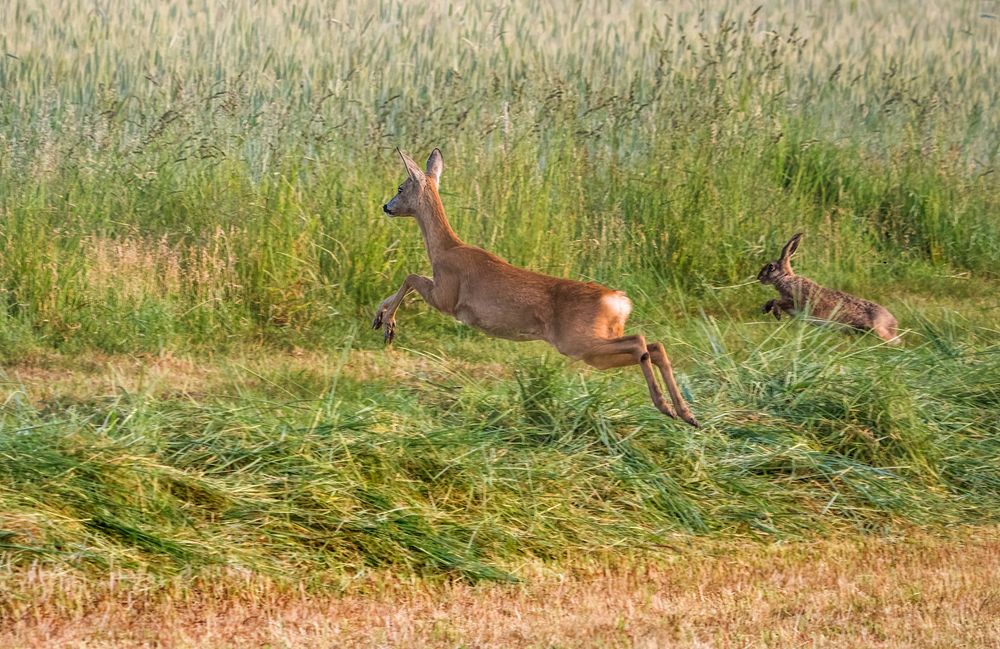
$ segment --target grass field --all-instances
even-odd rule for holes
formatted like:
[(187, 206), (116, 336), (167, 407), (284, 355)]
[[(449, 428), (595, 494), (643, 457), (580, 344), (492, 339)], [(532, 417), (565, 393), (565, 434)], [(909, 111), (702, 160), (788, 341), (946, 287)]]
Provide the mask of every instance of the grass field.
[[(237, 586), (309, 597), (362, 597), (370, 575), (392, 575), (412, 589), (485, 589), (547, 588), (538, 570), (618, 569), (732, 543), (764, 562), (776, 546), (803, 548), (823, 536), (829, 562), (884, 538), (919, 536), (939, 557), (958, 557), (966, 546), (995, 560), (994, 531), (1000, 515), (1000, 189), (1000, 6), (993, 2), (870, 3), (730, 3), (725, 11), (687, 2), (349, 3), (13, 0), (0, 11), (0, 554), (4, 583), (0, 621), (19, 624), (11, 642), (41, 643), (40, 627), (108, 600), (108, 580), (139, 600), (164, 591), (187, 602), (214, 579), (239, 601)], [(701, 431), (664, 419), (650, 404), (638, 369), (598, 373), (570, 363), (542, 344), (495, 341), (410, 300), (401, 308), (395, 348), (368, 328), (376, 305), (428, 264), (417, 226), (380, 214), (404, 174), (397, 145), (422, 160), (435, 145), (444, 151), (443, 202), (458, 235), (531, 269), (626, 289), (636, 306), (629, 328), (665, 343)], [(796, 230), (806, 233), (795, 268), (814, 279), (885, 303), (905, 330), (903, 347), (759, 314), (772, 293), (752, 280)], [(954, 579), (968, 579), (984, 618), (997, 601), (971, 562)], [(500, 642), (458, 631), (396, 639), (446, 644)], [(726, 644), (736, 637), (705, 624), (679, 640)], [(955, 600), (935, 610), (908, 609), (940, 631)], [(745, 628), (750, 641), (781, 646), (794, 636)], [(596, 634), (607, 646), (641, 644), (641, 637)], [(578, 644), (583, 638), (552, 635), (549, 644)], [(657, 579), (674, 580), (670, 561)]]

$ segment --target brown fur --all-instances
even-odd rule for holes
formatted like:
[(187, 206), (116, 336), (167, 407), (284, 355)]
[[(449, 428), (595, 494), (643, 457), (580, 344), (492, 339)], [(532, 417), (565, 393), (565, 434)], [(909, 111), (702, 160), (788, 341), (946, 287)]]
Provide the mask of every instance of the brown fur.
[(840, 291), (826, 288), (809, 279), (795, 274), (791, 267), (790, 260), (798, 247), (803, 233), (798, 233), (787, 242), (782, 251), (780, 258), (765, 265), (758, 274), (758, 280), (763, 284), (772, 284), (782, 297), (778, 300), (769, 300), (763, 307), (763, 313), (773, 313), (776, 319), (780, 319), (782, 311), (790, 314), (805, 313), (817, 320), (838, 323), (862, 331), (871, 331), (891, 344), (898, 344), (899, 340), (896, 320), (886, 308), (874, 302)]
[[(425, 173), (406, 154), (400, 153), (408, 174), (398, 194), (382, 208), (390, 216), (414, 216), (421, 230), (431, 264), (433, 279), (417, 275), (408, 276), (398, 291), (379, 305), (372, 328), (384, 328), (386, 343), (395, 337), (395, 314), (406, 294), (415, 290), (432, 307), (493, 336), (515, 340), (545, 340), (563, 354), (602, 369), (638, 364), (642, 368), (653, 403), (661, 412), (698, 426), (678, 388), (664, 347), (659, 343), (648, 344), (641, 335), (624, 336), (624, 327), (631, 305), (624, 293), (597, 284), (553, 277), (515, 267), (488, 251), (467, 245), (458, 238), (448, 223), (438, 191), (443, 162), (439, 150), (435, 149), (429, 157)], [(673, 408), (664, 396), (652, 372), (655, 364), (666, 386)]]

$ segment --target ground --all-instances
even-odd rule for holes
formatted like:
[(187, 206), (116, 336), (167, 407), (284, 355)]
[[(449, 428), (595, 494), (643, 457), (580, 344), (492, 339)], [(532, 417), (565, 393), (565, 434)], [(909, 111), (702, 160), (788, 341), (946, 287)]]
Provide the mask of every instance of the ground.
[(22, 576), (32, 586), (33, 597), (20, 603), (20, 613), (4, 622), (0, 642), (5, 647), (362, 647), (888, 647), (990, 647), (1000, 642), (1000, 530), (969, 528), (938, 537), (919, 532), (894, 537), (774, 544), (703, 542), (683, 537), (633, 565), (595, 564), (567, 570), (534, 564), (521, 566), (522, 583), (507, 585), (473, 585), (460, 581), (424, 581), (377, 573), (359, 573), (341, 594), (308, 594), (235, 575), (201, 584), (150, 588), (112, 578), (97, 589), (60, 572), (27, 570)]

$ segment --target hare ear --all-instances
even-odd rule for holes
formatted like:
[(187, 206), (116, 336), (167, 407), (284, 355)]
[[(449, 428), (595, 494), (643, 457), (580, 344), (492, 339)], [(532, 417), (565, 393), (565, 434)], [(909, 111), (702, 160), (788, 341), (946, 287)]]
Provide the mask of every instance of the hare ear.
[(795, 234), (783, 247), (779, 261), (783, 271), (788, 274), (792, 274), (790, 260), (796, 251), (803, 235), (801, 232)]

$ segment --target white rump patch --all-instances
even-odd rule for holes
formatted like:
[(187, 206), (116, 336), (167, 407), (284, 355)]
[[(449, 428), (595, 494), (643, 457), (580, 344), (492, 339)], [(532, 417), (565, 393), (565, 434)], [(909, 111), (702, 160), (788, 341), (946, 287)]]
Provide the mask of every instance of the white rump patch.
[(605, 295), (602, 299), (603, 303), (616, 315), (623, 320), (629, 316), (633, 307), (631, 300), (622, 291), (617, 291), (611, 294)]

